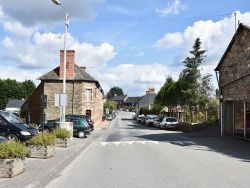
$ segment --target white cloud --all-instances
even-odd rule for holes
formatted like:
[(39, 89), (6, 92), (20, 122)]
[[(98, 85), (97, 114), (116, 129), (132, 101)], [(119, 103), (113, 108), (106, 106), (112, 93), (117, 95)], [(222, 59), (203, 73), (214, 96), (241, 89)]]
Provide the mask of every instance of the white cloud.
[(37, 86), (40, 82), (40, 80), (37, 80), (38, 77), (42, 75), (41, 74), (40, 72), (29, 71), (17, 68), (17, 67), (4, 66), (0, 66), (0, 69), (5, 71), (3, 71), (2, 70), (1, 75), (0, 79), (14, 79), (20, 82), (22, 82), (26, 80), (32, 80)]
[[(159, 48), (168, 48), (173, 47), (177, 48), (177, 54), (174, 61), (174, 67), (170, 67), (170, 69), (175, 71), (177, 69), (182, 70), (183, 66), (182, 61), (187, 57), (192, 55), (188, 52), (191, 50), (196, 38), (200, 38), (202, 43), (201, 48), (202, 50), (206, 50), (205, 55), (208, 56), (204, 58), (205, 62), (201, 66), (203, 74), (209, 73), (213, 75), (213, 83), (215, 87), (217, 87), (217, 83), (215, 75), (214, 70), (227, 48), (234, 34), (235, 30), (235, 19), (233, 15), (231, 17), (215, 22), (210, 20), (206, 21), (199, 21), (195, 22), (192, 26), (187, 27), (182, 33), (167, 33), (160, 39), (156, 42), (155, 46)], [(237, 12), (237, 18), (243, 23), (250, 25), (250, 12), (243, 13)], [(180, 71), (175, 74), (179, 76)]]
[(179, 46), (183, 41), (182, 34), (178, 32), (174, 32), (176, 33), (169, 33), (165, 34), (165, 36), (157, 41), (155, 45), (155, 47), (160, 48), (166, 48)]
[[(18, 0), (1, 0), (1, 7), (4, 13), (13, 19), (18, 20), (23, 25), (30, 26), (39, 24), (47, 26), (52, 23), (60, 21), (61, 22), (65, 14), (65, 10), (60, 6), (56, 5), (50, 0), (46, 1), (42, 1), (26, 0), (25, 2)], [(98, 4), (102, 4), (106, 2), (106, 0), (87, 0), (85, 1), (72, 0), (68, 1), (60, 1), (67, 9), (70, 15), (70, 18), (76, 18), (80, 19), (93, 18), (98, 14), (92, 7), (93, 5)]]
[(160, 9), (156, 8), (156, 13), (160, 13), (158, 14), (162, 17), (164, 17), (170, 14), (179, 14), (180, 12), (181, 11), (186, 9), (186, 6), (182, 5), (180, 0), (175, 0), (171, 2), (168, 2), (168, 6), (166, 8), (162, 9)]
[(114, 52), (114, 47), (112, 46), (108, 43), (103, 43), (99, 46), (93, 46), (92, 44), (88, 43), (78, 43), (74, 42), (74, 44), (69, 48), (76, 51), (76, 64), (80, 66), (83, 66), (92, 67), (96, 70), (99, 70), (107, 66), (108, 61), (114, 58), (116, 54), (115, 50)]
[(136, 96), (137, 95), (139, 96), (145, 94), (145, 93), (149, 86), (151, 88), (155, 88), (156, 92), (162, 87), (164, 83), (167, 76), (168, 75), (172, 73), (169, 71), (167, 67), (161, 64), (153, 63), (155, 64), (149, 65), (141, 65), (125, 64), (119, 65), (119, 66), (107, 69), (105, 73), (99, 79), (105, 92), (109, 91), (109, 89), (113, 86), (117, 86), (118, 84), (120, 88), (125, 88), (124, 93), (132, 94)]

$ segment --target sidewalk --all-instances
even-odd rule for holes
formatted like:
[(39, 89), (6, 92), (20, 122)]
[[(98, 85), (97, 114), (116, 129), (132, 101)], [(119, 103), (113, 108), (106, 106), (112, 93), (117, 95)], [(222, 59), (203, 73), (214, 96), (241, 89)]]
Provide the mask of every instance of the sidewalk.
[(224, 154), (227, 155), (238, 158), (244, 161), (250, 161), (250, 141), (248, 141), (230, 136), (225, 136), (221, 137), (220, 134), (220, 128), (219, 126), (217, 127), (210, 127), (203, 130), (196, 131), (189, 133), (184, 133), (185, 137), (189, 137), (195, 140), (199, 143), (204, 146), (206, 146), (213, 150)]
[(104, 120), (106, 121), (103, 121), (95, 125), (95, 129), (107, 129), (108, 128), (110, 123), (112, 122), (110, 121)]

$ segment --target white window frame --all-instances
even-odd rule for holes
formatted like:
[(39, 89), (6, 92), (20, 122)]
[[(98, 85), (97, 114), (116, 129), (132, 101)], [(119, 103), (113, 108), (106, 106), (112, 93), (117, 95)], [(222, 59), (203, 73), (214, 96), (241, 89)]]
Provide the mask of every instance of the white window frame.
[(92, 101), (92, 89), (90, 88), (86, 88), (86, 101)]

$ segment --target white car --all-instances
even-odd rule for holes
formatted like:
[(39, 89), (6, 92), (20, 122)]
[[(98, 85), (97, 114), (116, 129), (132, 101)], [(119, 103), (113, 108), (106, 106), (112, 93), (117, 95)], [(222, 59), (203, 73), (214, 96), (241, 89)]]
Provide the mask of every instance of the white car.
[(160, 123), (160, 128), (165, 129), (177, 129), (179, 123), (177, 119), (174, 117), (164, 117)]

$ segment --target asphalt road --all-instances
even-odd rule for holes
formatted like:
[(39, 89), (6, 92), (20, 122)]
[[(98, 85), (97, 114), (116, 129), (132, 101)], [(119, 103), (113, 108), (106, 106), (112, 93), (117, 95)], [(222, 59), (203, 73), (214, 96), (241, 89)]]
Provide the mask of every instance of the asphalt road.
[[(138, 124), (131, 119), (133, 113), (127, 112), (119, 112), (117, 118), (111, 122), (110, 126), (97, 140), (92, 143), (65, 169), (61, 172), (61, 176), (55, 179), (46, 186), (49, 187), (72, 188), (77, 187), (100, 188), (133, 188), (141, 187), (145, 188), (160, 187), (233, 187), (249, 187), (250, 183), (249, 173), (250, 174), (250, 154), (238, 152), (229, 147), (226, 148), (216, 142), (219, 138), (209, 137), (201, 137), (194, 134), (183, 134), (178, 132), (172, 131), (159, 130)], [(250, 145), (246, 144), (247, 148)]]
[(0, 188), (63, 188), (79, 188), (83, 187), (92, 188), (127, 188), (196, 187), (249, 187), (250, 183), (250, 143), (230, 137), (220, 138), (218, 126), (212, 129), (185, 134), (173, 131), (159, 130), (136, 123), (132, 118), (132, 113), (120, 111), (116, 119), (112, 120), (108, 129), (95, 130), (87, 139), (80, 139), (74, 138), (69, 148), (56, 148), (56, 153), (54, 157), (47, 159), (26, 159), (26, 170), (21, 174), (13, 178), (4, 178), (0, 179)]

